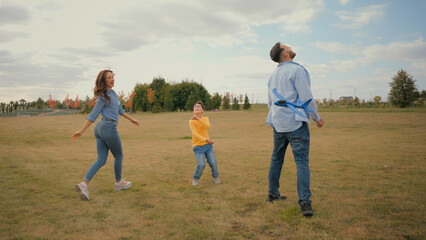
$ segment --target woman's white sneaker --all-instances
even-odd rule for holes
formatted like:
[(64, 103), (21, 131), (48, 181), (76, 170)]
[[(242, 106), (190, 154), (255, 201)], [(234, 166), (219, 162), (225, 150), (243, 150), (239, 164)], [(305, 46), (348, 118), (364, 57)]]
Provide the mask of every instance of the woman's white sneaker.
[(199, 185), (198, 180), (199, 179), (193, 179), (192, 184), (194, 186), (198, 186)]
[(114, 187), (115, 191), (125, 190), (131, 187), (132, 185), (132, 183), (131, 182), (127, 182), (123, 180), (119, 181), (121, 182), (116, 182)]
[(87, 184), (83, 182), (80, 183), (75, 185), (75, 188), (79, 195), (80, 199), (84, 201), (88, 201), (90, 200), (88, 188)]

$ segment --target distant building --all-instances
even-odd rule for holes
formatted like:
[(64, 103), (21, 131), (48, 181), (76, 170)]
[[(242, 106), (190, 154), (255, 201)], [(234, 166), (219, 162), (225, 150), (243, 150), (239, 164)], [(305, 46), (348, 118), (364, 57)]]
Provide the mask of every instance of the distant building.
[(355, 99), (351, 96), (341, 96), (338, 100), (338, 102), (348, 101), (352, 101)]

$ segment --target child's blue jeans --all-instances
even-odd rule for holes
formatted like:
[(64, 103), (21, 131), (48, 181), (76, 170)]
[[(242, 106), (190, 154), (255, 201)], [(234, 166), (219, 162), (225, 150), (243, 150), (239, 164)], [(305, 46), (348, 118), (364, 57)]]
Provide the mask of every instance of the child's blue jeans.
[(207, 145), (199, 146), (195, 146), (193, 149), (194, 152), (198, 163), (195, 172), (193, 176), (193, 179), (200, 179), (201, 176), (206, 165), (205, 161), (205, 157), (207, 159), (207, 163), (210, 165), (211, 169), (212, 177), (215, 178), (219, 176), (217, 164), (214, 153), (213, 149), (212, 144), (205, 144)]

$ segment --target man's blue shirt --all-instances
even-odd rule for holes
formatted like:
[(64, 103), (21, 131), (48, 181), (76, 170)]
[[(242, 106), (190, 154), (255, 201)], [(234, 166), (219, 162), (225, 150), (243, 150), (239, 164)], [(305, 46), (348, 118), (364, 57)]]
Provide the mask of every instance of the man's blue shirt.
[(299, 108), (296, 109), (306, 116), (310, 116), (317, 123), (320, 119), (315, 101), (313, 98), (311, 90), (309, 74), (305, 68), (297, 63), (292, 61), (286, 61), (279, 64), (276, 70), (272, 74), (268, 82), (268, 102), (269, 112), (266, 123), (272, 127), (278, 132), (291, 132), (301, 127), (303, 121), (310, 123), (309, 119), (300, 116), (288, 107), (283, 107), (277, 106), (273, 103), (279, 100), (272, 92), (274, 88), (289, 102), (296, 104), (298, 104), (298, 99), (303, 103), (310, 99), (313, 99), (308, 106), (314, 111), (314, 114), (303, 109)]
[(89, 116), (88, 115), (87, 120), (89, 120), (93, 122), (95, 122), (99, 115), (100, 114), (105, 118), (111, 119), (114, 120), (118, 120), (119, 116), (117, 115), (123, 115), (125, 111), (122, 107), (121, 102), (118, 97), (117, 93), (113, 90), (108, 88), (107, 93), (108, 97), (109, 96), (111, 101), (106, 100), (104, 96), (99, 97), (99, 95), (96, 100), (96, 104)]

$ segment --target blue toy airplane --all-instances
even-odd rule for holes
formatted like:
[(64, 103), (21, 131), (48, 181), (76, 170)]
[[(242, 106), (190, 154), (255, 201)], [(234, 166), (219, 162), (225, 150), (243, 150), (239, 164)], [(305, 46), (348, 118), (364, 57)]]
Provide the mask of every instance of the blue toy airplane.
[(276, 105), (282, 107), (288, 107), (292, 110), (297, 114), (305, 118), (308, 118), (309, 120), (309, 117), (304, 115), (303, 113), (296, 109), (296, 108), (300, 108), (305, 109), (305, 110), (311, 112), (315, 112), (307, 106), (313, 100), (311, 99), (307, 100), (306, 102), (302, 104), (302, 103), (299, 99), (297, 100), (299, 104), (299, 105), (286, 101), (286, 99), (277, 92), (276, 88), (275, 88), (271, 91), (280, 99), (274, 103)]

